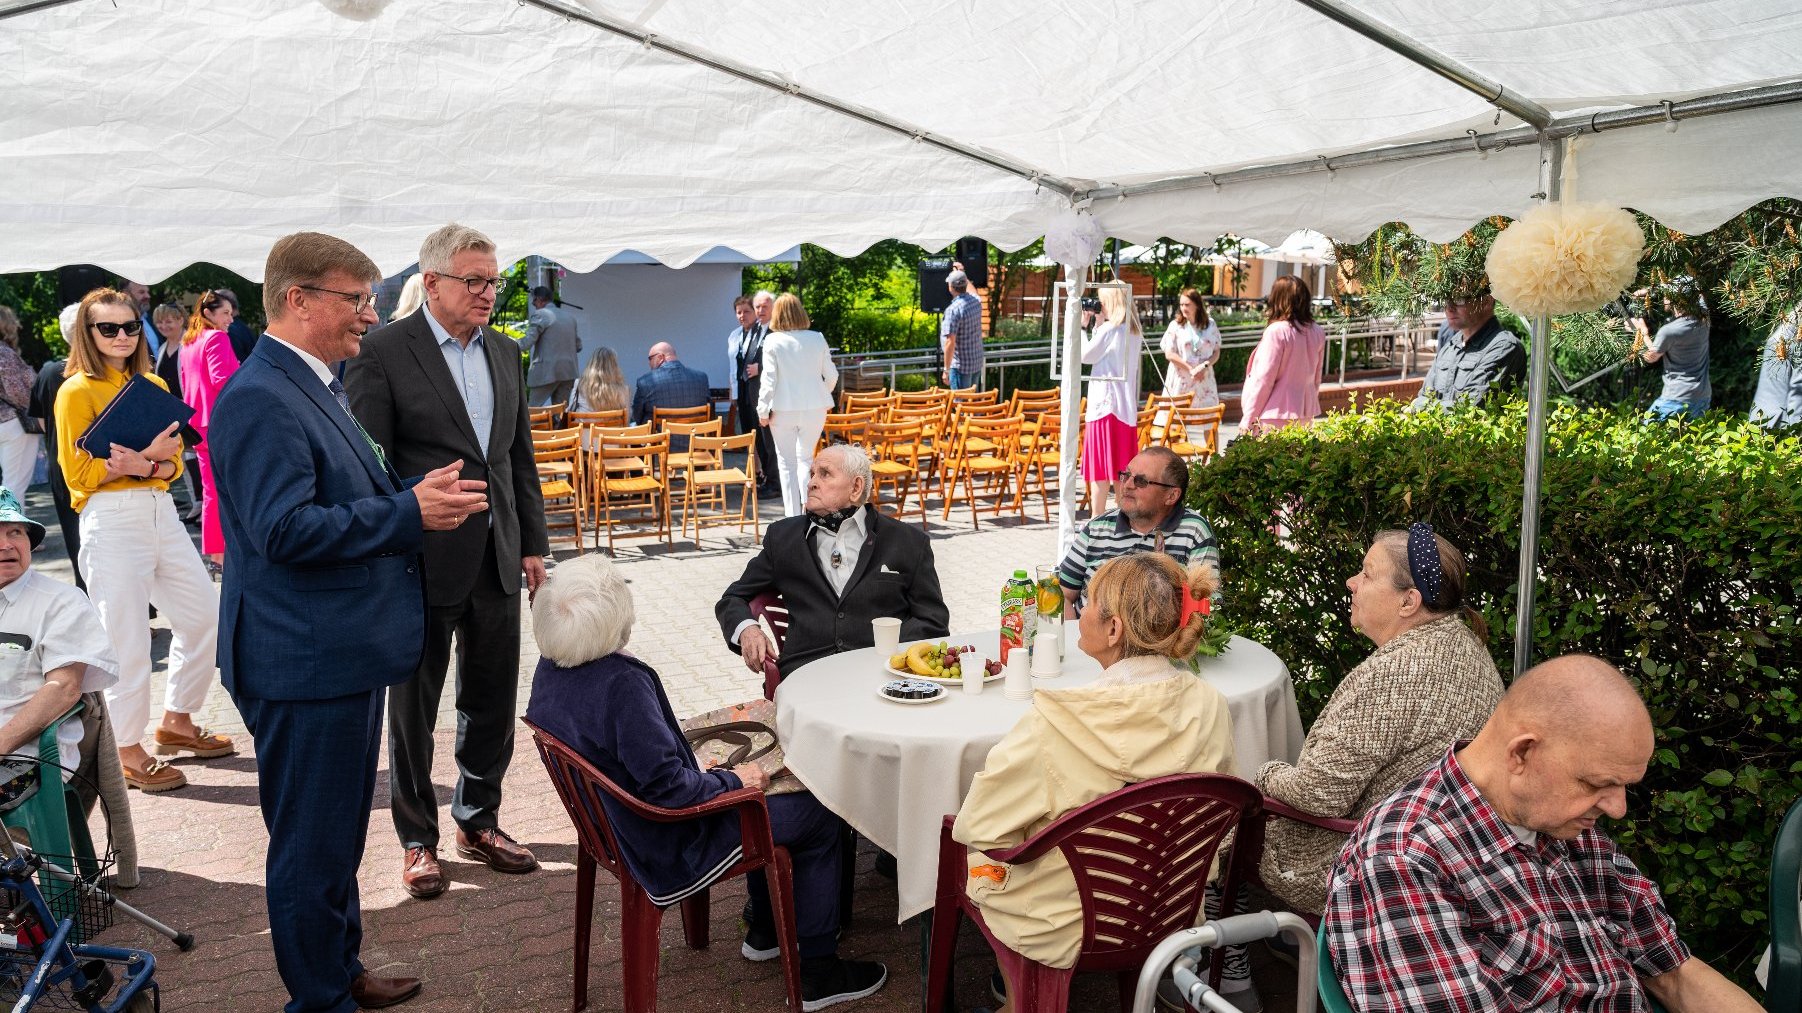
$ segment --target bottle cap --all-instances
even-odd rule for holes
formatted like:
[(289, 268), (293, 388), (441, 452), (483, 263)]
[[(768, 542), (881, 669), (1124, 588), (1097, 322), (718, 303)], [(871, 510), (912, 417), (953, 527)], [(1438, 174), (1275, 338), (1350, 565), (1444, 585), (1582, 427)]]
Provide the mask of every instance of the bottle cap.
[(1017, 579), (1027, 579), (1028, 575), (1027, 571), (1023, 569), (1015, 569), (1013, 576)]

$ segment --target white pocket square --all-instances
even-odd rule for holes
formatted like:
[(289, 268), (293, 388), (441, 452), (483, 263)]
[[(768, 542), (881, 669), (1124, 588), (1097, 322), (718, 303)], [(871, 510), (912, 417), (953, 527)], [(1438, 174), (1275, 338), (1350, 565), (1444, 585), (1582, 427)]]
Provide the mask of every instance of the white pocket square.
[(879, 569), (879, 573), (886, 574), (900, 575), (899, 571), (892, 569), (886, 564), (882, 564)]

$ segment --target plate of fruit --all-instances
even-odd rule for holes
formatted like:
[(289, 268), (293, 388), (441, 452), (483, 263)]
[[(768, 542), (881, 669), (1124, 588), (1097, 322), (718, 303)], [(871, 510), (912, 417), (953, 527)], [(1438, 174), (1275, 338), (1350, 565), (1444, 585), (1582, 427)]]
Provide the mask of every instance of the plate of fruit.
[[(962, 657), (975, 649), (972, 645), (953, 645), (942, 641), (917, 643), (887, 659), (887, 672), (908, 679), (922, 679), (942, 683), (962, 683)], [(984, 682), (992, 682), (1002, 677), (1002, 662), (990, 660), (985, 664)]]

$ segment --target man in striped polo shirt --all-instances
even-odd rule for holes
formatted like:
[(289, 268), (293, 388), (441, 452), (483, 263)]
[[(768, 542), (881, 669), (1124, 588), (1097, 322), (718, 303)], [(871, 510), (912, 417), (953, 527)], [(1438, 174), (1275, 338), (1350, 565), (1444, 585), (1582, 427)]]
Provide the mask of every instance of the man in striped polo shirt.
[(1183, 564), (1202, 560), (1218, 570), (1219, 556), (1217, 539), (1205, 519), (1182, 505), (1188, 485), (1188, 470), (1182, 459), (1166, 447), (1150, 447), (1140, 452), (1116, 478), (1117, 509), (1090, 520), (1078, 528), (1069, 551), (1059, 566), (1059, 578), (1065, 592), (1065, 618), (1075, 618), (1087, 585), (1095, 570), (1110, 558), (1136, 552), (1163, 552)]

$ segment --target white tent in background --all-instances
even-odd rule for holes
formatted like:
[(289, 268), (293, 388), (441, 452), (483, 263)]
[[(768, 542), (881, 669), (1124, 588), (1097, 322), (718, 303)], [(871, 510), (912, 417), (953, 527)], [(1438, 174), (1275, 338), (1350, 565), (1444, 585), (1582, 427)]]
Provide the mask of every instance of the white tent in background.
[[(1303, 226), (1349, 241), (1392, 219), (1444, 241), (1490, 213), (1520, 214), (1538, 196), (1571, 196), (1639, 209), (1684, 232), (1703, 232), (1766, 197), (1802, 193), (1802, 11), (1793, 0), (1550, 0), (1518, 5), (1479, 0), (1107, 0), (931, 0), (907, 5), (806, 0), (392, 0), (375, 20), (352, 21), (326, 8), (383, 8), (380, 0), (1, 0), (0, 272), (91, 262), (149, 282), (202, 259), (256, 278), (272, 238), (302, 228), (324, 229), (357, 243), (390, 273), (412, 262), (423, 233), (455, 216), (495, 235), (504, 260), (535, 252), (582, 272), (629, 248), (679, 267), (720, 244), (757, 258), (809, 241), (848, 254), (889, 236), (936, 247), (967, 234), (1013, 249), (1039, 236), (1080, 282), (1098, 236), (1208, 243), (1224, 231), (1274, 242)], [(1531, 596), (1542, 405), (1530, 425), (1522, 586)], [(1545, 374), (1536, 356), (1535, 392), (1542, 403)]]

